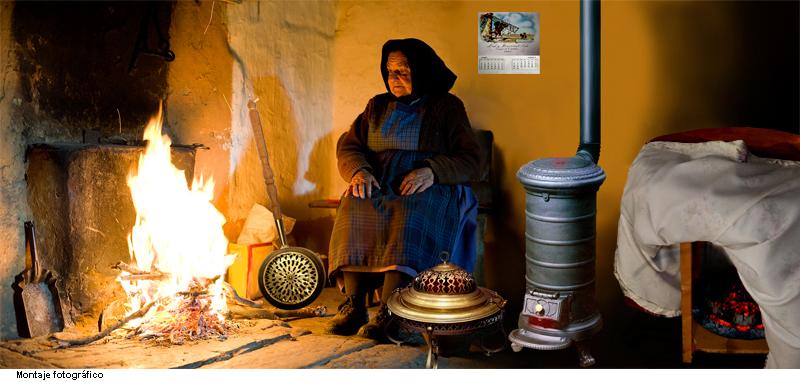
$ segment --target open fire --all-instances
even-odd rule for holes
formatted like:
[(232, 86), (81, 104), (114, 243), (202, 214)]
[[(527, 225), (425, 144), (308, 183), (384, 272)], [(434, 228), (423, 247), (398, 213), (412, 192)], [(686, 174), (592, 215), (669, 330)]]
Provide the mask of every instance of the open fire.
[(125, 325), (140, 338), (173, 343), (225, 335), (230, 327), (224, 317), (228, 311), (223, 285), (223, 276), (235, 257), (227, 253), (228, 242), (222, 230), (225, 218), (212, 204), (214, 184), (212, 179), (195, 178), (189, 187), (184, 171), (177, 169), (171, 162), (171, 139), (166, 135), (162, 135), (162, 108), (149, 122), (144, 132), (147, 145), (136, 166), (132, 168), (127, 179), (136, 212), (136, 220), (128, 239), (131, 264), (117, 264), (121, 271), (118, 280), (127, 294), (126, 308), (129, 315), (140, 316)]

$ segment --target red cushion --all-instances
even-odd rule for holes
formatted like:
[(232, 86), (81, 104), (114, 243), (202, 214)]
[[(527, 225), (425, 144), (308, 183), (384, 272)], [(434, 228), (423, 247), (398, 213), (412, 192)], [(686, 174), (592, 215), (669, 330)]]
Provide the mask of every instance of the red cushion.
[(688, 143), (697, 143), (711, 141), (728, 141), (743, 140), (751, 154), (761, 157), (800, 161), (800, 135), (770, 129), (742, 127), (732, 127), (730, 128), (711, 128), (694, 130), (660, 136), (650, 141), (664, 141)]

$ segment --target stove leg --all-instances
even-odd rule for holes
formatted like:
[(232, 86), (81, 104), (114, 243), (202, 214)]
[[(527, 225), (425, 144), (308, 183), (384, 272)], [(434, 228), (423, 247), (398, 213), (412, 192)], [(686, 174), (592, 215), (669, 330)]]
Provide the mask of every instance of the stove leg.
[(595, 358), (591, 355), (590, 351), (590, 347), (588, 341), (576, 341), (575, 345), (578, 352), (579, 366), (584, 368), (593, 366), (596, 362)]

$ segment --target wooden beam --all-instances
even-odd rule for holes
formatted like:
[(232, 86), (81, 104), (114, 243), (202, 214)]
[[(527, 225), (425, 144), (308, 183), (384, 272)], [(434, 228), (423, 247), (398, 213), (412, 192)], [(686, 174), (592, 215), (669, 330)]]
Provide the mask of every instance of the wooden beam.
[(684, 363), (691, 363), (694, 350), (692, 310), (692, 243), (689, 242), (680, 244), (680, 266), (681, 308), (682, 334), (682, 359)]

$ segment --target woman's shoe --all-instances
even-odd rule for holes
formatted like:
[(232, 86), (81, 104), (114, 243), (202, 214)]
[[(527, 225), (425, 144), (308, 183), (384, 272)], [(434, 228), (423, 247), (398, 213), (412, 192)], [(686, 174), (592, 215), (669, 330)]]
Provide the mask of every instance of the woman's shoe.
[(329, 332), (338, 335), (351, 335), (356, 334), (361, 326), (368, 322), (369, 318), (367, 310), (363, 300), (357, 305), (355, 296), (347, 296), (345, 301), (339, 305), (337, 314), (331, 321), (329, 328)]
[(377, 314), (358, 330), (358, 335), (362, 337), (374, 340), (383, 343), (388, 343), (389, 339), (386, 333), (386, 328), (390, 320), (389, 312), (385, 304), (382, 304), (378, 310)]

